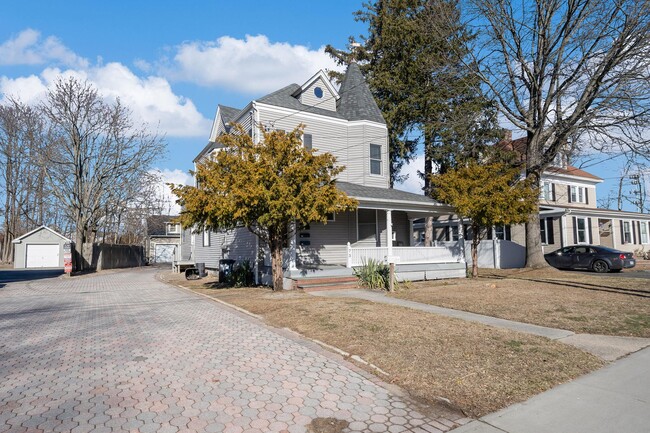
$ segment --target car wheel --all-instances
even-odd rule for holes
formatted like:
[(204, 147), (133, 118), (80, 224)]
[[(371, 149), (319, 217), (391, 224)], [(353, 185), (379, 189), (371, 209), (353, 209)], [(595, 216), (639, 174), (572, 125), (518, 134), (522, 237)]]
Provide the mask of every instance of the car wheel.
[(598, 273), (605, 273), (609, 271), (609, 267), (607, 263), (605, 261), (601, 260), (596, 260), (592, 265), (593, 272), (594, 271)]

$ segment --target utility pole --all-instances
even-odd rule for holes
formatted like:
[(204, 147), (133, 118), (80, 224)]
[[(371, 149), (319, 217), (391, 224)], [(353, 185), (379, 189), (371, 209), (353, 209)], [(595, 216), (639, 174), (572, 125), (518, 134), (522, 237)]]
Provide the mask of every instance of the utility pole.
[(631, 202), (637, 207), (639, 212), (643, 213), (645, 202), (644, 185), (645, 183), (642, 175), (638, 173), (637, 174), (633, 174), (629, 176), (632, 185), (636, 185), (636, 189), (633, 190), (633, 194), (637, 197)]

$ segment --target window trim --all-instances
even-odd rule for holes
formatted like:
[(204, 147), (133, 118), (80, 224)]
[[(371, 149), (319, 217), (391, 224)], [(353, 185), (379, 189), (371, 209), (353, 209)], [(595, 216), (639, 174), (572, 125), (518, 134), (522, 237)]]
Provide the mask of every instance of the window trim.
[(623, 227), (623, 244), (627, 244), (632, 243), (632, 234), (631, 221), (627, 220), (623, 220), (625, 221), (622, 221)]
[(540, 218), (540, 233), (541, 241), (542, 245), (548, 245), (548, 231), (547, 222), (548, 222), (546, 218)]
[[(575, 222), (576, 220), (576, 228), (575, 226), (577, 244), (589, 244), (588, 227), (588, 221), (586, 217), (576, 217)], [(581, 237), (580, 221), (584, 222), (582, 230), (583, 234), (583, 240), (580, 239)]]
[(552, 181), (543, 181), (541, 186), (540, 197), (542, 199), (548, 201), (553, 201), (552, 185)]
[[(379, 144), (370, 143), (369, 148), (369, 174), (373, 176), (383, 176), (383, 145)], [(379, 161), (379, 173), (373, 173), (373, 162)], [(379, 150), (379, 159), (373, 157), (373, 146), (376, 146)]]
[(586, 187), (581, 186), (571, 185), (570, 188), (571, 191), (570, 196), (570, 202), (573, 203), (578, 203), (585, 204), (587, 203), (586, 196)]
[[(308, 150), (313, 150), (313, 134), (304, 133), (302, 139), (303, 137), (303, 147)], [(309, 138), (308, 140), (306, 139)]]

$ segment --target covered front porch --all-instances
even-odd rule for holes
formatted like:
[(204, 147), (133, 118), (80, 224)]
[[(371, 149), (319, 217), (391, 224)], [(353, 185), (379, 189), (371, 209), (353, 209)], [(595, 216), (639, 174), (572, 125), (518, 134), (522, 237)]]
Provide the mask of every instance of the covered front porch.
[(426, 247), (420, 246), (417, 232), (413, 230), (413, 221), (429, 216), (451, 215), (455, 212), (451, 207), (437, 202), (425, 196), (392, 189), (386, 189), (339, 182), (338, 187), (358, 201), (359, 205), (357, 211), (333, 214), (326, 224), (311, 224), (306, 227), (295, 227), (287, 251), (285, 269), (285, 279), (318, 278), (327, 275), (352, 275), (355, 267), (363, 266), (370, 259), (388, 263), (395, 263), (398, 280), (415, 280), (465, 277), (465, 258), (462, 240), (453, 245)]

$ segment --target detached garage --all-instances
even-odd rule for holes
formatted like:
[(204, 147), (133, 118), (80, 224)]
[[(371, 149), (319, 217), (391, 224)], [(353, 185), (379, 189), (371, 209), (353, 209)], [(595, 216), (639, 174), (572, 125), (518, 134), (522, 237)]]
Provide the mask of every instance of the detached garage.
[(64, 268), (64, 244), (72, 242), (67, 238), (46, 226), (42, 226), (14, 240), (14, 268)]

